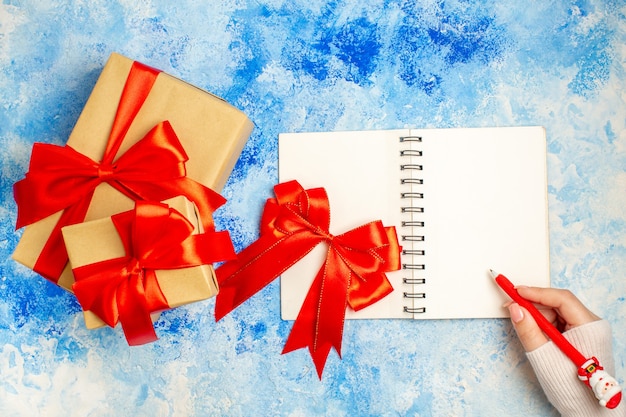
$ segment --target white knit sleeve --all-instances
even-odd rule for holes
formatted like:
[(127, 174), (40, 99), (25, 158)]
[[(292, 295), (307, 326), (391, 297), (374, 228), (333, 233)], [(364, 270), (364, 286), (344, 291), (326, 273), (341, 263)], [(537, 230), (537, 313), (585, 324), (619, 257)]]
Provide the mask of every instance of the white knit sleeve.
[[(617, 408), (610, 410), (599, 405), (598, 401), (588, 387), (578, 379), (576, 366), (570, 360), (551, 340), (537, 349), (526, 354), (548, 399), (564, 417), (593, 417), (597, 416), (626, 417), (626, 406), (622, 403)], [(562, 334), (587, 358), (595, 356), (607, 372), (614, 376), (614, 362), (612, 348), (612, 338), (610, 324), (605, 320), (599, 320), (572, 329)]]

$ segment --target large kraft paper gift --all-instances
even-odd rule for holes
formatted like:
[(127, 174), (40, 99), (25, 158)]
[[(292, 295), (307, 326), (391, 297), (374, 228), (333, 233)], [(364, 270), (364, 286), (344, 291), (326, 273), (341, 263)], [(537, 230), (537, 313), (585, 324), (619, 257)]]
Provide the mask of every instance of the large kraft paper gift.
[[(169, 75), (115, 53), (109, 58), (65, 146), (35, 144), (27, 177), (15, 184), (14, 191), (18, 207), (18, 228), (26, 226), (12, 258), (71, 292), (73, 278), (60, 231), (62, 226), (107, 217), (113, 214), (132, 209), (135, 200), (162, 201), (177, 195), (185, 195), (197, 205), (206, 229), (212, 228), (211, 212), (225, 201), (216, 192), (220, 192), (253, 128), (252, 122), (239, 110), (217, 97)], [(48, 178), (50, 173), (64, 177), (53, 181)]]
[(194, 205), (184, 197), (180, 196), (161, 203), (138, 201), (134, 209), (109, 217), (64, 227), (62, 232), (76, 281), (73, 285), (76, 295), (84, 310), (86, 327), (92, 329), (107, 325), (114, 327), (120, 322), (130, 345), (137, 345), (157, 340), (152, 321), (164, 310), (207, 299), (216, 295), (218, 290), (214, 273), (210, 263), (234, 258), (235, 254), (227, 232), (204, 232)]

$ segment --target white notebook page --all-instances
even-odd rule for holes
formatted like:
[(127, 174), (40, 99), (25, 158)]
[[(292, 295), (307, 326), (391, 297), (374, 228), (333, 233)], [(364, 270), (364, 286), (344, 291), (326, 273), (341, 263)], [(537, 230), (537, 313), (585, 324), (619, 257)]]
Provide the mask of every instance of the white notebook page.
[[(387, 273), (395, 291), (382, 300), (358, 312), (348, 309), (346, 318), (413, 318), (420, 319), (505, 317), (507, 313), (501, 306), (507, 300), (488, 275), (489, 268), (499, 271), (518, 284), (549, 286), (549, 260), (545, 130), (540, 127), (514, 128), (426, 129), (281, 134), (279, 141), (279, 182), (295, 179), (305, 188), (325, 187), (329, 197), (331, 213), (330, 233), (340, 234), (371, 220), (381, 219), (385, 226), (396, 226), (399, 237), (408, 234), (425, 236), (425, 241), (414, 243), (415, 248), (424, 249), (426, 254), (402, 262), (426, 265), (424, 270), (413, 271), (414, 277), (424, 278), (426, 283), (407, 287), (401, 280), (412, 272), (404, 270)], [(326, 252), (324, 244), (319, 246), (281, 276), (281, 308), (283, 320), (295, 319), (311, 283), (322, 263)], [(399, 169), (408, 160), (399, 153), (408, 146), (399, 141), (399, 136), (420, 136), (422, 141), (411, 146), (424, 152), (421, 157), (411, 157), (411, 162), (423, 165), (423, 171), (413, 171), (413, 175), (424, 180), (424, 185), (400, 185), (400, 178), (407, 175)], [(414, 206), (424, 207), (424, 214), (413, 215), (425, 224), (408, 232), (400, 225), (407, 217), (399, 209), (411, 202), (399, 196), (410, 189), (424, 194), (424, 198), (411, 200)], [(411, 314), (404, 311), (404, 306), (426, 308), (424, 313)], [(404, 292), (425, 294), (425, 298), (405, 298)], [(401, 241), (402, 246), (409, 249), (411, 242)]]

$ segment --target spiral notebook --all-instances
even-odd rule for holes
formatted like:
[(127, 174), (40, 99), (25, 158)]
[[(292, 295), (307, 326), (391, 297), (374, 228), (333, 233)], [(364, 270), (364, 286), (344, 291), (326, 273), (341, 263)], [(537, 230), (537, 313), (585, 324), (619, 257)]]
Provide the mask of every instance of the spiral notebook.
[[(507, 311), (502, 306), (506, 300), (489, 275), (490, 268), (505, 274), (515, 283), (549, 287), (549, 245), (545, 130), (541, 127), (503, 127), (499, 128), (417, 129), (307, 133), (286, 133), (279, 136), (279, 182), (295, 179), (305, 188), (324, 187), (328, 194), (331, 212), (330, 233), (340, 234), (369, 221), (380, 219), (387, 226), (395, 225), (402, 248), (402, 269), (386, 274), (395, 290), (382, 300), (358, 312), (347, 309), (346, 318), (391, 318), (434, 319), (507, 317)], [(326, 248), (321, 244), (281, 276), (281, 313), (284, 320), (295, 320), (310, 285), (325, 256)]]

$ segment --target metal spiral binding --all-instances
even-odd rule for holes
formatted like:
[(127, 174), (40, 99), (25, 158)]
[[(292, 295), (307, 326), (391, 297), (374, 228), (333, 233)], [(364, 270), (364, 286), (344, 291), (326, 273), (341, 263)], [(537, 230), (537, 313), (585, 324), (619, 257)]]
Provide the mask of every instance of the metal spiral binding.
[(424, 198), (424, 197), (423, 193), (411, 192), (404, 192), (406, 193), (401, 193), (402, 198), (415, 198), (420, 199)]
[(422, 221), (402, 221), (401, 223), (403, 227), (424, 227), (424, 222)]
[(423, 264), (402, 264), (402, 268), (404, 269), (413, 270), (425, 270), (425, 265)]
[(403, 156), (422, 156), (422, 151), (417, 150), (413, 150), (409, 149), (410, 150), (401, 150), (400, 155)]
[[(401, 225), (402, 229), (401, 240), (408, 242), (424, 242), (426, 237), (422, 234), (416, 234), (414, 228), (425, 227), (424, 221), (413, 219), (413, 215), (417, 214), (424, 213), (424, 207), (415, 205), (415, 200), (423, 200), (424, 196), (423, 192), (416, 192), (412, 190), (405, 192), (401, 192), (400, 197), (409, 203), (401, 207), (401, 212), (410, 215), (411, 219), (402, 221)], [(423, 156), (423, 151), (414, 149), (405, 149), (400, 151), (400, 157), (408, 159), (406, 163), (400, 163), (400, 170), (407, 175), (400, 179), (401, 184), (411, 186), (424, 184), (423, 178), (414, 178), (414, 172), (423, 170), (423, 165), (414, 161), (413, 158), (419, 158)], [(402, 269), (410, 274), (403, 278), (403, 284), (414, 286), (415, 285), (421, 285), (426, 283), (426, 278), (422, 277), (417, 278), (413, 276), (416, 271), (425, 271), (426, 267), (425, 263), (415, 262), (416, 257), (425, 256), (425, 251), (421, 249), (414, 249), (411, 247), (408, 249), (403, 249), (401, 254), (409, 256), (414, 260), (409, 263), (402, 263)], [(409, 292), (407, 291), (403, 293), (404, 298), (411, 299), (426, 299), (426, 292)], [(418, 136), (405, 136), (400, 138), (400, 143), (422, 143), (422, 138)], [(404, 306), (404, 311), (411, 314), (425, 313), (426, 307), (414, 307)]]
[(425, 210), (421, 207), (401, 207), (401, 212), (404, 213), (423, 213), (424, 211)]
[(423, 166), (418, 164), (403, 164), (399, 167), (401, 167), (401, 170), (419, 170), (419, 171), (423, 170)]
[(422, 299), (426, 298), (426, 294), (424, 293), (414, 293), (404, 292), (404, 297), (407, 298), (418, 298)]
[(422, 179), (410, 178), (402, 178), (401, 180), (401, 184), (414, 184), (419, 185), (423, 184), (423, 180)]
[(415, 235), (402, 235), (402, 241), (411, 241), (415, 242), (420, 241), (425, 241), (425, 236)]
[(405, 306), (404, 307), (404, 311), (411, 314), (424, 313), (426, 312), (426, 308), (425, 307), (413, 308)]

